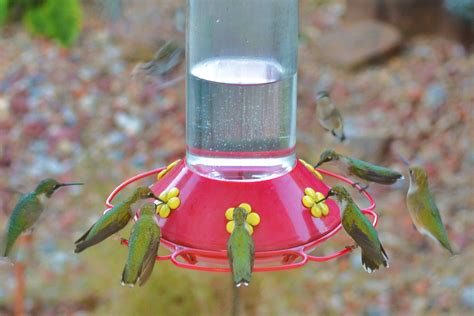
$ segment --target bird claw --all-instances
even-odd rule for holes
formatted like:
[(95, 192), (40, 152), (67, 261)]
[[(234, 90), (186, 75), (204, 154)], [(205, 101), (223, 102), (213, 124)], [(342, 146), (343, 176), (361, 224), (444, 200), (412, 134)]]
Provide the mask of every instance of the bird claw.
[(344, 247), (350, 251), (354, 250), (359, 246), (357, 245), (349, 245)]
[(358, 191), (362, 193), (362, 192), (366, 192), (366, 191), (369, 187), (368, 183), (363, 186), (361, 186), (361, 183), (357, 182), (354, 183), (350, 185), (353, 185), (351, 186), (357, 189)]

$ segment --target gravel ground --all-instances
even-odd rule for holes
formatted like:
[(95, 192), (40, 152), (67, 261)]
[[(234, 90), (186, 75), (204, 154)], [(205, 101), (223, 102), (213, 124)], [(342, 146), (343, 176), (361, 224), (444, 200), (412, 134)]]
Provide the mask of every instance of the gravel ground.
[[(474, 56), (457, 43), (437, 37), (421, 37), (405, 42), (399, 54), (381, 62), (350, 72), (327, 65), (318, 59), (315, 45), (323, 30), (337, 23), (338, 6), (314, 13), (303, 13), (302, 32), (305, 36), (300, 48), (298, 104), (298, 156), (314, 163), (324, 148), (329, 147), (406, 172), (397, 155), (420, 161), (428, 168), (431, 184), (451, 239), (462, 254), (451, 257), (414, 231), (405, 206), (406, 182), (389, 189), (374, 185), (369, 189), (376, 198), (381, 219), (379, 232), (391, 259), (390, 269), (369, 276), (360, 268), (359, 253), (330, 263), (312, 264), (299, 270), (258, 276), (253, 289), (244, 293), (247, 314), (276, 315), (330, 314), (341, 315), (464, 315), (474, 312), (474, 270), (468, 263), (474, 259), (473, 174), (474, 153), (473, 148)], [(32, 38), (17, 27), (11, 27), (0, 40), (0, 188), (13, 188), (23, 191), (30, 190), (39, 179), (49, 176), (92, 183), (90, 189), (80, 188), (58, 195), (52, 208), (59, 211), (59, 205), (68, 205), (68, 209), (46, 218), (54, 235), (39, 227), (35, 250), (24, 251), (38, 266), (28, 272), (28, 307), (32, 314), (72, 313), (91, 310), (125, 312), (106, 300), (126, 295), (111, 289), (91, 296), (80, 273), (93, 271), (98, 266), (86, 267), (95, 259), (70, 256), (71, 233), (75, 236), (101, 213), (104, 197), (123, 179), (182, 157), (185, 151), (184, 81), (162, 90), (164, 83), (184, 73), (183, 65), (168, 77), (149, 81), (132, 80), (130, 73), (134, 66), (129, 57), (126, 36), (90, 18), (78, 43), (70, 50), (61, 49), (49, 42)], [(318, 126), (315, 119), (314, 90), (328, 89), (345, 118), (348, 143), (338, 144)], [(14, 280), (9, 267), (0, 266), (0, 313), (10, 314)], [(214, 294), (228, 283), (220, 277), (192, 275), (169, 267), (165, 271), (197, 286), (200, 281), (214, 288)], [(196, 294), (193, 299), (197, 313), (218, 315), (222, 304)], [(17, 197), (10, 193), (0, 189), (0, 223), (4, 223)], [(66, 302), (60, 296), (64, 288), (71, 290)], [(175, 294), (182, 302), (187, 295)], [(315, 23), (315, 16), (327, 16)], [(61, 278), (61, 285), (55, 286), (54, 281)]]

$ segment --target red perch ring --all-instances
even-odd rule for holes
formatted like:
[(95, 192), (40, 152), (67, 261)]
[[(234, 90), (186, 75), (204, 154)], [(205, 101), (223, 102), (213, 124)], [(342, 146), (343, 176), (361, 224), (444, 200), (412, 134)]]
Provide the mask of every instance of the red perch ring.
[[(256, 181), (230, 181), (205, 177), (194, 172), (188, 168), (183, 159), (150, 187), (157, 196), (174, 188), (178, 188), (179, 194), (179, 206), (172, 210), (167, 218), (157, 217), (162, 233), (161, 241), (172, 253), (167, 256), (157, 256), (157, 260), (170, 260), (177, 266), (190, 269), (217, 272), (230, 272), (226, 250), (226, 243), (229, 236), (226, 226), (229, 221), (225, 216), (226, 210), (246, 202), (260, 218), (260, 223), (254, 227), (255, 259), (254, 272), (293, 269), (304, 265), (309, 261), (327, 261), (343, 255), (351, 251), (348, 247), (320, 258), (309, 254), (317, 245), (334, 235), (342, 228), (338, 205), (332, 200), (326, 200), (329, 212), (326, 216), (314, 217), (310, 209), (302, 203), (306, 188), (311, 188), (325, 196), (330, 188), (301, 162), (297, 161), (295, 168), (287, 174), (271, 179)], [(167, 168), (159, 168), (138, 175), (122, 183), (110, 194), (106, 201), (107, 208), (113, 207), (111, 201), (118, 193), (131, 183), (163, 172)], [(369, 214), (373, 219), (372, 224), (376, 226), (378, 218), (374, 211), (375, 201), (366, 191), (362, 192), (370, 203), (369, 207), (361, 210), (365, 214)], [(321, 174), (350, 184), (354, 184), (351, 180), (322, 169), (317, 169)], [(122, 244), (127, 244), (127, 240), (122, 240)]]

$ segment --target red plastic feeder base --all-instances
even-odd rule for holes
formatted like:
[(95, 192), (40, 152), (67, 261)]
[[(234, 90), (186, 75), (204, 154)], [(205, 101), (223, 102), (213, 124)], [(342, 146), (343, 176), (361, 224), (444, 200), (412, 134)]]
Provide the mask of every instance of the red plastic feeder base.
[[(258, 181), (230, 181), (204, 177), (190, 170), (183, 159), (150, 187), (157, 196), (174, 188), (179, 188), (179, 206), (171, 211), (166, 219), (158, 216), (162, 234), (162, 244), (172, 252), (169, 256), (158, 256), (156, 260), (170, 260), (179, 267), (197, 270), (220, 272), (230, 272), (226, 250), (226, 243), (229, 237), (226, 227), (229, 221), (225, 215), (226, 210), (246, 202), (260, 218), (260, 223), (254, 227), (253, 236), (256, 247), (254, 272), (290, 269), (305, 265), (309, 261), (327, 261), (343, 255), (351, 251), (348, 247), (324, 257), (313, 256), (309, 254), (317, 245), (331, 237), (342, 228), (338, 205), (332, 200), (326, 200), (329, 212), (326, 216), (314, 217), (309, 209), (302, 202), (306, 187), (326, 195), (330, 188), (304, 165), (299, 160), (291, 172), (276, 178)], [(124, 182), (111, 193), (106, 202), (107, 207), (112, 207), (112, 199), (124, 188), (134, 182), (144, 178), (157, 175), (166, 168), (159, 168), (136, 176)], [(375, 204), (371, 196), (365, 190), (363, 193), (370, 203), (369, 207), (362, 210), (364, 214), (373, 216), (373, 225), (377, 225), (377, 216), (373, 211)], [(352, 185), (350, 180), (322, 169), (317, 170), (325, 177), (332, 177)]]

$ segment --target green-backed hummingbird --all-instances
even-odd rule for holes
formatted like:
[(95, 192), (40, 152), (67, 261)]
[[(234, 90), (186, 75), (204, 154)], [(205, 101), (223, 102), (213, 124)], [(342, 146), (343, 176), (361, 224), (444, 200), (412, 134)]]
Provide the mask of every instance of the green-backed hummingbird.
[(339, 111), (333, 103), (327, 91), (322, 91), (317, 93), (316, 100), (316, 112), (320, 124), (324, 129), (328, 131), (342, 143), (345, 139), (344, 128), (343, 123), (343, 119)]
[(155, 263), (160, 241), (160, 229), (156, 221), (155, 215), (156, 213), (154, 204), (150, 203), (145, 203), (140, 210), (140, 217), (134, 225), (131, 232), (128, 245), (128, 258), (122, 274), (122, 285), (127, 285), (132, 287), (138, 282), (141, 287), (148, 279), (151, 274)]
[(24, 232), (31, 229), (40, 217), (45, 207), (45, 203), (53, 194), (58, 189), (65, 186), (78, 185), (82, 185), (82, 183), (61, 183), (54, 179), (49, 178), (41, 181), (33, 192), (22, 195), (14, 208), (12, 213), (8, 221), (4, 244), (4, 248), (2, 249), (1, 256), (6, 257), (8, 256), (17, 238)]
[(88, 231), (75, 242), (76, 247), (74, 251), (75, 253), (79, 253), (84, 250), (104, 240), (124, 228), (135, 214), (132, 208), (133, 204), (142, 199), (154, 198), (154, 199), (158, 200), (149, 187), (144, 186), (136, 189), (133, 194), (123, 201), (119, 203), (102, 215), (97, 222), (90, 227)]
[(345, 188), (339, 185), (336, 185), (330, 189), (325, 199), (331, 196), (335, 196), (340, 210), (342, 225), (346, 232), (351, 236), (358, 246), (360, 246), (362, 253), (362, 265), (365, 270), (370, 273), (376, 270), (382, 265), (388, 268), (388, 257), (378, 237), (378, 235), (375, 229), (361, 211)]
[(455, 253), (450, 243), (446, 230), (444, 226), (437, 206), (429, 188), (427, 173), (423, 167), (416, 165), (409, 166), (410, 183), (407, 195), (407, 207), (415, 226), (420, 233), (433, 239), (452, 254)]
[(234, 209), (233, 215), (233, 219), (235, 223), (234, 229), (229, 238), (227, 244), (227, 252), (231, 269), (232, 270), (234, 282), (237, 287), (240, 287), (241, 285), (248, 286), (251, 280), (254, 261), (254, 242), (249, 232), (246, 227), (246, 218), (248, 214), (244, 208), (238, 207)]
[(365, 161), (349, 157), (338, 153), (331, 149), (327, 149), (321, 154), (319, 162), (313, 167), (317, 168), (324, 163), (334, 161), (347, 176), (355, 176), (365, 181), (388, 185), (393, 184), (399, 179), (403, 179), (403, 175), (400, 173), (391, 169), (373, 164)]

